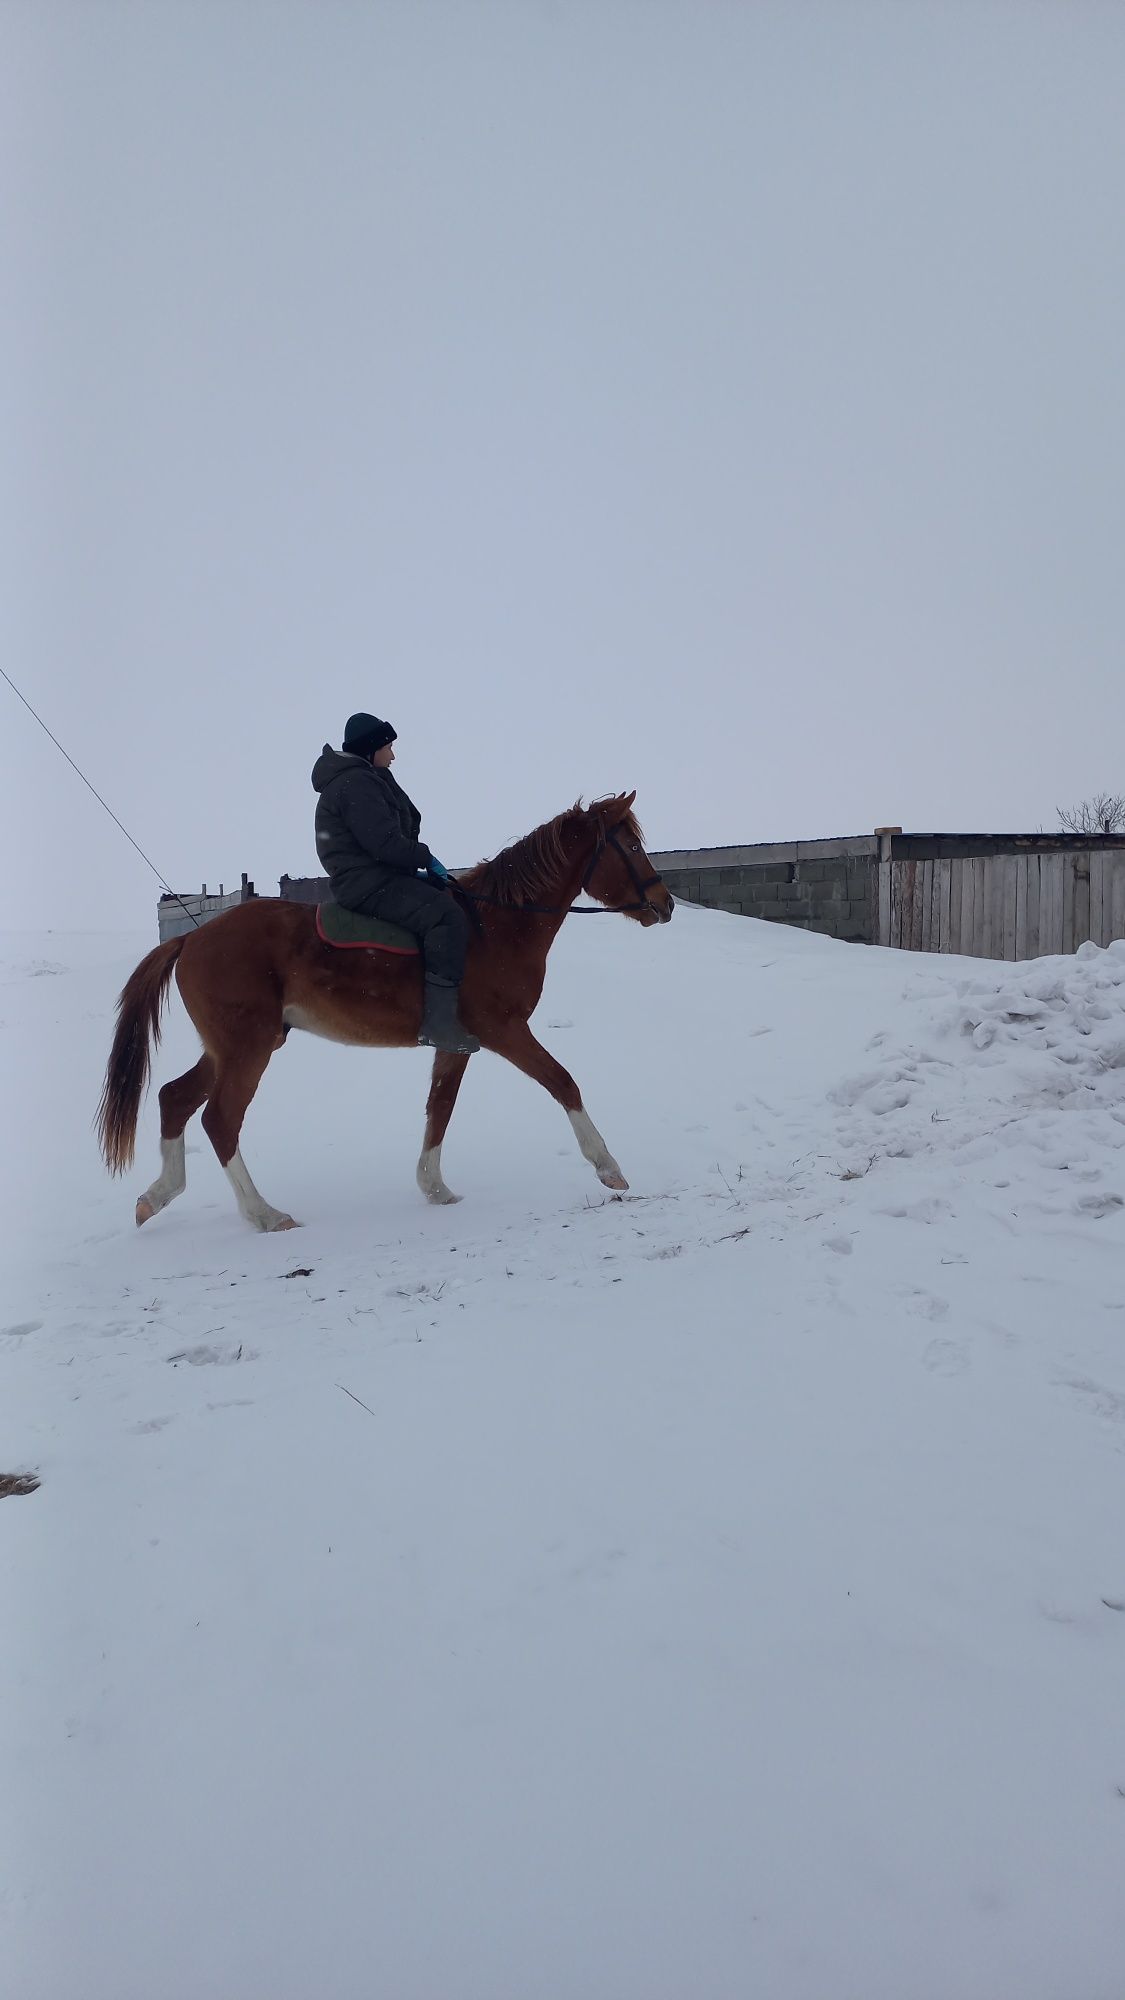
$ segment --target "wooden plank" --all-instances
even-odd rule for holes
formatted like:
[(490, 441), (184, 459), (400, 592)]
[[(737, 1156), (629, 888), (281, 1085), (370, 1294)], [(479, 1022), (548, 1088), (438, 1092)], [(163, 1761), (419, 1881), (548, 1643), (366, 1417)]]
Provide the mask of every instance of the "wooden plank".
[[(1012, 928), (1014, 952), (1014, 882), (1009, 869), (1010, 855), (997, 855), (993, 863), (994, 879), (992, 898), (993, 922), (993, 957), (999, 959), (1006, 959), (1009, 920)], [(1009, 890), (1011, 886), (1011, 900), (1009, 906)]]
[(1051, 910), (1053, 947), (1055, 952), (1062, 954), (1064, 950), (1064, 921), (1066, 857), (1060, 852), (1052, 857), (1052, 906)]
[(1027, 864), (1027, 955), (1029, 959), (1037, 957), (1040, 951), (1040, 858), (1038, 854), (1028, 854), (1026, 858)]
[(962, 863), (957, 858), (949, 861), (949, 898), (948, 941), (947, 949), (955, 955), (960, 949), (961, 899)]
[(1003, 953), (1010, 967), (1015, 959), (1015, 919), (1019, 897), (1019, 861), (1014, 854), (1004, 854), (1003, 859), (1003, 885), (1001, 889), (1001, 908), (1003, 915), (1001, 922), (1001, 935), (1003, 939)]
[(1089, 940), (1091, 933), (1091, 856), (1088, 850), (1074, 855), (1074, 897), (1072, 926), (1075, 950), (1083, 943)]
[(981, 861), (976, 853), (969, 862), (969, 873), (973, 878), (973, 926), (966, 941), (971, 958), (984, 958), (982, 947), (985, 940), (985, 879), (981, 873)]
[(911, 912), (910, 949), (920, 952), (921, 946), (922, 914), (922, 896), (921, 871), (918, 863), (912, 861), (907, 864), (911, 877)]
[(962, 955), (971, 956), (973, 952), (974, 906), (974, 877), (971, 859), (966, 858), (960, 862), (961, 876), (961, 906), (960, 951)]
[(1076, 948), (1076, 854), (1063, 854), (1063, 884), (1062, 951), (1066, 954), (1073, 954)]
[(1004, 955), (1004, 934), (1005, 866), (1006, 857), (999, 854), (989, 859), (989, 898), (991, 941), (991, 955), (993, 959), (1002, 959)]
[(1041, 853), (1039, 857), (1039, 931), (1038, 956), (1047, 955), (1050, 950), (1051, 894), (1050, 869), (1045, 865), (1051, 857)]
[(902, 949), (902, 863), (888, 863), (890, 870), (891, 917), (889, 942), (892, 948)]
[(889, 946), (891, 942), (891, 881), (893, 864), (889, 861), (880, 861), (877, 865), (878, 903), (878, 919), (877, 942), (882, 946)]
[(979, 857), (975, 865), (979, 871), (978, 880), (978, 898), (980, 906), (979, 930), (980, 936), (978, 955), (984, 958), (994, 957), (993, 940), (993, 907), (996, 876), (995, 856)]
[(912, 864), (904, 861), (898, 867), (900, 926), (899, 945), (902, 950), (910, 950), (911, 902), (911, 894), (913, 877)]
[(924, 860), (921, 865), (920, 877), (921, 917), (919, 947), (922, 952), (931, 951), (933, 883), (933, 860)]
[(1109, 866), (1110, 904), (1109, 933), (1108, 942), (1125, 937), (1125, 854), (1114, 852), (1111, 859), (1107, 854)]
[(1040, 955), (1059, 955), (1062, 950), (1063, 902), (1063, 869), (1064, 857), (1061, 852), (1041, 854), (1040, 861), (1041, 893), (1040, 922)]
[(1025, 854), (1014, 857), (1016, 877), (1014, 956), (1017, 961), (1024, 961), (1029, 957), (1028, 944), (1027, 906), (1028, 888), (1028, 858)]
[(1103, 945), (1107, 941), (1104, 933), (1103, 894), (1106, 855), (1100, 850), (1096, 849), (1090, 853), (1090, 912), (1089, 935), (1096, 944)]
[(933, 947), (936, 952), (947, 952), (949, 948), (949, 915), (953, 893), (953, 862), (934, 862), (933, 867), (933, 907), (935, 911), (933, 918)]
[(913, 948), (912, 939), (914, 891), (916, 872), (916, 863), (912, 861), (903, 861), (902, 866), (901, 905), (902, 911), (902, 949), (909, 950)]

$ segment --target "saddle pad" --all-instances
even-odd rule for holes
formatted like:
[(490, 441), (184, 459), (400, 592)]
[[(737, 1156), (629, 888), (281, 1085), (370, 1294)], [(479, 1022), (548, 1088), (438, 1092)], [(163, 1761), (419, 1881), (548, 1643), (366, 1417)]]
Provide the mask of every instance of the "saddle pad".
[(323, 942), (336, 948), (379, 950), (405, 955), (417, 955), (420, 948), (417, 936), (402, 927), (351, 911), (335, 903), (322, 903), (317, 906), (316, 919), (317, 934)]

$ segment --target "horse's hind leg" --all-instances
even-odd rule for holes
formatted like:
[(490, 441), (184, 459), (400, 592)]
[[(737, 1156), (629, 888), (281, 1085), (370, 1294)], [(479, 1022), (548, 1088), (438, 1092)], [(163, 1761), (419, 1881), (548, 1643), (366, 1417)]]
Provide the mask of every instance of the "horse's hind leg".
[(187, 1123), (207, 1097), (213, 1081), (214, 1068), (210, 1057), (205, 1053), (191, 1070), (163, 1087), (160, 1092), (162, 1170), (159, 1177), (138, 1200), (136, 1207), (136, 1222), (140, 1227), (184, 1191), (186, 1181), (184, 1133)]
[(427, 1119), (422, 1149), (416, 1172), (417, 1183), (428, 1200), (436, 1204), (450, 1204), (461, 1199), (444, 1184), (441, 1165), (442, 1144), (468, 1062), (469, 1056), (445, 1052), (436, 1054), (427, 1106)]
[(255, 1228), (266, 1233), (298, 1227), (293, 1218), (269, 1205), (253, 1183), (239, 1150), (239, 1136), (246, 1111), (277, 1043), (272, 1028), (268, 1040), (253, 1053), (244, 1050), (236, 1057), (222, 1062), (203, 1114), (203, 1126), (232, 1185), (241, 1214)]

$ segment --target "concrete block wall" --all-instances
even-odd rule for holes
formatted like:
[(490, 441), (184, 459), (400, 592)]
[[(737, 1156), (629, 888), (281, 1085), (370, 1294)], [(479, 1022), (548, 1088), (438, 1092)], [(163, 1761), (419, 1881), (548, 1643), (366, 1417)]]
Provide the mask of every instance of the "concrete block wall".
[[(854, 839), (651, 853), (650, 858), (676, 896), (688, 902), (770, 922), (780, 922), (847, 941), (875, 942), (878, 934), (878, 842), (873, 836)], [(245, 875), (240, 888), (224, 895), (202, 894), (160, 898), (159, 933), (162, 942), (185, 932), (256, 894)], [(329, 899), (327, 878), (284, 876), (278, 888), (282, 899), (314, 903)]]
[[(650, 858), (674, 894), (683, 900), (736, 914), (789, 924), (846, 941), (875, 942), (878, 913), (876, 866), (878, 843), (872, 836), (854, 839), (755, 847), (651, 853)], [(287, 900), (316, 902), (328, 899), (329, 889), (325, 878), (281, 877), (280, 895)]]
[(870, 835), (853, 839), (728, 849), (653, 853), (651, 859), (674, 894), (689, 902), (769, 922), (779, 922), (850, 942), (875, 942), (878, 918), (877, 862), (879, 842)]

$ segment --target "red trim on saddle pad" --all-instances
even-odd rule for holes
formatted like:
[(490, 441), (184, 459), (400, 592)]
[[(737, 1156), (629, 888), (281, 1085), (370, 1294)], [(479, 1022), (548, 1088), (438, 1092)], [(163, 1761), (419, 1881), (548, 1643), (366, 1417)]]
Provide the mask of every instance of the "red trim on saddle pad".
[(333, 949), (379, 951), (405, 956), (417, 956), (420, 949), (418, 946), (402, 947), (374, 941), (341, 941), (330, 938), (324, 932), (321, 915), (321, 904), (316, 907), (316, 928), (319, 939)]

